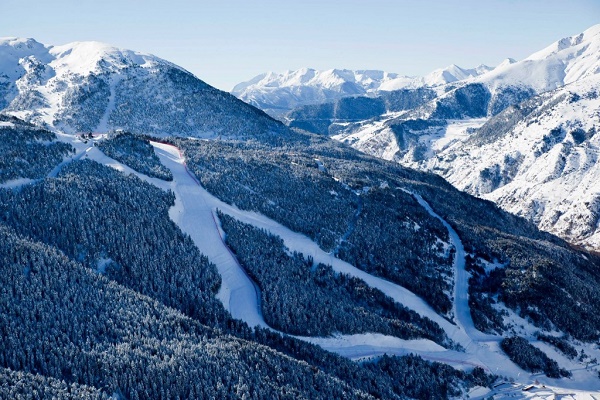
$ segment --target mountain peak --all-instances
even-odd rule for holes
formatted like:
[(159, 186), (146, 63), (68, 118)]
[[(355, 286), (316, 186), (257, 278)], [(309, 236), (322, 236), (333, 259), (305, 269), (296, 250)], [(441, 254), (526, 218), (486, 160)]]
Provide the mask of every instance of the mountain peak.
[(555, 42), (543, 49), (518, 62), (511, 59), (505, 60), (494, 70), (478, 79), (479, 82), (489, 85), (493, 88), (515, 86), (526, 87), (537, 93), (548, 91), (590, 76), (600, 72), (600, 24), (592, 27), (580, 34), (564, 38)]
[(600, 35), (600, 24), (596, 24), (587, 29), (582, 33), (583, 37), (591, 37), (595, 36)]
[(40, 46), (44, 46), (32, 38), (8, 37), (0, 37), (0, 46), (11, 46), (18, 49), (23, 48), (27, 48), (31, 49)]
[(436, 69), (424, 77), (425, 84), (429, 86), (438, 86), (478, 76), (490, 71), (492, 68), (482, 64), (477, 67), (469, 69), (465, 69), (455, 64), (452, 64), (444, 68)]
[(127, 67), (136, 66), (142, 66), (147, 67), (160, 63), (164, 63), (173, 67), (174, 65), (155, 56), (134, 51), (119, 48), (105, 43), (94, 41), (84, 41), (82, 42), (75, 42), (59, 46), (55, 46), (50, 49), (50, 53), (56, 58), (56, 65), (67, 70), (71, 73), (87, 74), (92, 71), (112, 72), (120, 70)]
[(557, 41), (545, 48), (529, 56), (526, 60), (539, 60), (548, 58), (560, 53), (567, 52), (576, 47), (579, 49), (586, 46), (593, 45), (598, 48), (600, 48), (600, 23), (589, 28), (582, 33), (564, 38)]
[(512, 58), (506, 58), (495, 68), (497, 69), (501, 69), (508, 66), (516, 63), (517, 61)]
[(15, 80), (24, 74), (25, 70), (21, 64), (23, 59), (29, 59), (34, 58), (42, 62), (50, 62), (52, 58), (48, 51), (48, 47), (30, 38), (6, 37), (0, 38), (0, 76), (5, 75), (10, 81)]
[(170, 134), (205, 137), (257, 135), (261, 132), (276, 133), (281, 127), (261, 112), (211, 87), (180, 67), (152, 55), (120, 48), (96, 41), (75, 42), (57, 46), (43, 45), (32, 39), (2, 38), (0, 44), (0, 110), (28, 121), (68, 133), (85, 132), (104, 132), (116, 129), (124, 129), (132, 132), (161, 135)]

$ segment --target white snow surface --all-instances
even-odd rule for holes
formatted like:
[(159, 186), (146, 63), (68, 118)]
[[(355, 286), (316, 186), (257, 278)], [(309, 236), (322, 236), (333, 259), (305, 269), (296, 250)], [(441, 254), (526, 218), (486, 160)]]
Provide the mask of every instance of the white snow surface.
[(78, 74), (83, 76), (93, 72), (106, 72), (102, 65), (109, 66), (112, 72), (135, 65), (143, 67), (150, 67), (158, 62), (165, 63), (167, 62), (154, 56), (133, 51), (117, 48), (108, 44), (92, 41), (86, 42), (75, 42), (59, 46), (48, 46), (48, 54), (54, 58), (50, 64), (53, 69), (58, 71), (58, 75), (67, 74)]
[(512, 58), (506, 60), (494, 69), (477, 77), (465, 79), (464, 83), (477, 82), (483, 83), (494, 91), (496, 88), (509, 86), (528, 87), (533, 88), (537, 94), (549, 91), (592, 75), (600, 73), (600, 23), (577, 35), (560, 39), (549, 46), (531, 55), (523, 60), (515, 62)]
[(447, 67), (435, 70), (423, 78), (423, 82), (424, 86), (437, 86), (459, 81), (480, 76), (490, 71), (494, 70), (494, 68), (482, 64), (474, 68), (468, 69), (464, 69), (454, 64)]
[(562, 39), (520, 61), (495, 70), (474, 80), (489, 83), (494, 82), (494, 85), (527, 85), (532, 87), (539, 93), (554, 89), (600, 72), (600, 24), (593, 26), (580, 34)]
[[(175, 65), (152, 55), (118, 48), (99, 42), (75, 42), (59, 46), (44, 45), (32, 39), (14, 38), (0, 38), (0, 83), (6, 84), (6, 89), (0, 92), (0, 109), (7, 108), (3, 111), (23, 119), (54, 128), (58, 118), (65, 107), (66, 100), (77, 86), (82, 84), (84, 78), (91, 76), (101, 77), (105, 75), (110, 76), (111, 102), (99, 125), (103, 132), (107, 131), (107, 124), (111, 109), (114, 105), (114, 94), (115, 84), (119, 82), (122, 74), (132, 67), (140, 67), (145, 70), (152, 70), (161, 65), (181, 69)], [(63, 130), (70, 130), (63, 126), (59, 126)]]
[(36, 182), (35, 180), (28, 178), (18, 178), (2, 183), (0, 183), (0, 188), (11, 189), (15, 189), (20, 187), (26, 185)]
[[(387, 160), (395, 161), (413, 168), (422, 168), (422, 157), (414, 157), (417, 146), (401, 149), (393, 132), (389, 125), (394, 120), (403, 113), (391, 113), (380, 119), (354, 124), (347, 129), (340, 129), (338, 133), (331, 138), (348, 144), (354, 148), (370, 155)], [(431, 159), (469, 138), (473, 130), (480, 127), (486, 122), (488, 118), (477, 118), (461, 120), (448, 120), (446, 126), (434, 127), (430, 128), (426, 131), (419, 131), (417, 140), (419, 149), (427, 159)]]

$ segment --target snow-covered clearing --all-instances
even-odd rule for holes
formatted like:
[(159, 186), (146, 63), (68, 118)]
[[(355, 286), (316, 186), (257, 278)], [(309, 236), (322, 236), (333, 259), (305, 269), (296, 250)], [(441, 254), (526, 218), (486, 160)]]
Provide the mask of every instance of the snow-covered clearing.
[(170, 217), (185, 233), (189, 234), (200, 251), (210, 259), (217, 267), (222, 279), (222, 284), (217, 296), (234, 318), (242, 319), (251, 326), (257, 326), (268, 327), (261, 314), (254, 285), (222, 240), (221, 233), (214, 216), (215, 209), (219, 205), (211, 195), (201, 187), (193, 175), (189, 173), (176, 147), (152, 142), (162, 163), (172, 171), (174, 178), (172, 182), (166, 184), (176, 195), (175, 206), (170, 209), (169, 213)]
[(455, 254), (453, 262), (454, 271), (453, 308), (453, 314), (460, 329), (464, 330), (470, 339), (479, 341), (486, 340), (496, 341), (502, 338), (498, 336), (485, 334), (475, 328), (471, 315), (468, 303), (468, 282), (470, 274), (465, 269), (465, 252), (464, 247), (457, 233), (447, 221), (440, 217), (420, 195), (407, 191), (406, 192), (411, 194), (424, 209), (432, 216), (440, 221), (448, 231), (451, 243), (455, 250)]
[(454, 144), (463, 142), (470, 137), (471, 131), (482, 126), (487, 120), (487, 118), (475, 118), (477, 119), (455, 120), (448, 120), (448, 125), (442, 129), (439, 135), (434, 135), (431, 137), (424, 137), (420, 140), (424, 142), (430, 141), (428, 144), (435, 154), (448, 148)]

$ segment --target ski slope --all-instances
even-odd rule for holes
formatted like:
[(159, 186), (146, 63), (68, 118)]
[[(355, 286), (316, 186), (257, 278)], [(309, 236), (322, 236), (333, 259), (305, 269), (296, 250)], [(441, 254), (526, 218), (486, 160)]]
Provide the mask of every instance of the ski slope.
[[(258, 213), (240, 210), (221, 201), (205, 190), (187, 169), (184, 159), (177, 148), (169, 145), (151, 142), (160, 159), (173, 173), (174, 179), (170, 182), (145, 176), (106, 156), (94, 146), (84, 153), (90, 158), (128, 174), (132, 173), (164, 190), (172, 190), (176, 197), (175, 205), (169, 211), (170, 217), (182, 230), (190, 235), (198, 247), (217, 267), (222, 277), (222, 287), (217, 296), (234, 318), (243, 320), (251, 326), (259, 326), (271, 329), (262, 317), (259, 289), (246, 274), (223, 241), (223, 233), (215, 216), (216, 209), (281, 237), (290, 250), (313, 256), (315, 261), (330, 264), (337, 271), (358, 277), (413, 310), (438, 322), (451, 339), (463, 347), (465, 351), (449, 350), (427, 339), (407, 340), (375, 333), (348, 335), (335, 335), (331, 337), (301, 337), (297, 338), (320, 346), (325, 349), (355, 360), (368, 359), (386, 354), (397, 355), (416, 354), (427, 360), (445, 363), (461, 369), (470, 369), (476, 366), (482, 367), (489, 372), (513, 379), (517, 384), (481, 393), (473, 393), (473, 398), (484, 398), (492, 394), (500, 397), (522, 397), (521, 389), (537, 380), (541, 382), (531, 393), (560, 394), (573, 393), (574, 398), (592, 398), (590, 393), (600, 393), (600, 382), (594, 381), (589, 371), (582, 371), (571, 380), (555, 380), (525, 372), (510, 361), (499, 347), (500, 337), (479, 332), (474, 326), (469, 312), (467, 295), (468, 273), (464, 268), (464, 248), (459, 236), (449, 224), (442, 218), (416, 193), (412, 193), (415, 198), (431, 215), (440, 220), (449, 231), (451, 244), (457, 249), (454, 264), (455, 271), (454, 311), (456, 325), (439, 316), (421, 299), (403, 287), (365, 273), (325, 252), (304, 235), (294, 232)], [(571, 386), (577, 390), (563, 389)]]
[[(176, 194), (176, 204), (170, 211), (171, 218), (180, 226), (182, 230), (190, 235), (199, 248), (217, 266), (223, 281), (218, 297), (233, 316), (246, 322), (251, 326), (269, 327), (261, 314), (257, 289), (223, 242), (219, 226), (215, 222), (214, 213), (217, 209), (241, 221), (266, 230), (282, 238), (289, 250), (312, 256), (315, 262), (331, 265), (335, 271), (353, 276), (363, 280), (369, 285), (380, 290), (398, 302), (439, 324), (453, 341), (465, 348), (465, 352), (448, 350), (428, 340), (404, 340), (394, 337), (376, 334), (342, 335), (324, 338), (302, 337), (297, 338), (319, 345), (324, 348), (353, 359), (377, 356), (387, 353), (401, 355), (414, 352), (428, 359), (441, 361), (457, 366), (479, 366), (493, 372), (496, 365), (514, 366), (505, 369), (504, 373), (516, 377), (521, 371), (499, 350), (490, 354), (488, 345), (475, 343), (463, 326), (454, 324), (439, 315), (422, 299), (404, 287), (369, 274), (325, 252), (312, 240), (258, 213), (241, 210), (223, 202), (204, 189), (186, 167), (184, 159), (176, 147), (160, 143), (152, 142), (161, 161), (173, 173), (174, 179), (168, 186)], [(455, 267), (461, 265), (464, 271), (464, 253), (461, 261), (455, 262)], [(462, 247), (459, 237), (455, 235), (456, 247)], [(499, 337), (492, 337), (490, 341), (498, 343)]]

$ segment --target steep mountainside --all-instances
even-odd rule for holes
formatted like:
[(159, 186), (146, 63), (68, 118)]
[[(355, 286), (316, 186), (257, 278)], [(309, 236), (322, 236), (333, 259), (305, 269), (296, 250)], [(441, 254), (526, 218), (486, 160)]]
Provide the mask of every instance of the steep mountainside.
[(278, 74), (271, 72), (259, 75), (251, 80), (236, 85), (231, 92), (235, 96), (273, 115), (282, 116), (293, 109), (303, 106), (335, 101), (343, 98), (369, 94), (373, 95), (396, 90), (439, 86), (477, 76), (492, 70), (489, 66), (482, 65), (471, 69), (464, 69), (455, 65), (451, 65), (446, 68), (438, 69), (423, 77), (410, 77), (382, 71), (370, 70), (354, 70), (336, 69), (321, 71), (308, 68)]
[(327, 129), (334, 137), (370, 154), (399, 162), (405, 165), (439, 173), (458, 187), (496, 202), (504, 208), (534, 221), (540, 228), (551, 231), (576, 243), (600, 246), (597, 229), (598, 216), (595, 197), (598, 190), (594, 176), (597, 162), (593, 134), (597, 128), (599, 104), (596, 99), (600, 73), (600, 24), (579, 35), (563, 39), (519, 62), (501, 66), (412, 110), (361, 122), (335, 124)]
[(97, 42), (78, 42), (60, 46), (45, 46), (32, 39), (4, 38), (0, 40), (0, 109), (23, 119), (67, 132), (104, 132), (121, 128), (130, 132), (203, 137), (267, 135), (280, 132), (281, 126), (265, 114), (227, 94), (209, 86), (185, 70), (155, 56), (119, 49)]
[(600, 164), (598, 160), (600, 144), (597, 132), (600, 122), (600, 75), (595, 75), (551, 92), (546, 93), (511, 108), (491, 119), (462, 144), (446, 150), (429, 160), (424, 167), (437, 171), (458, 187), (476, 195), (495, 201), (503, 208), (532, 220), (543, 229), (551, 231), (574, 242), (600, 248), (600, 182)]

